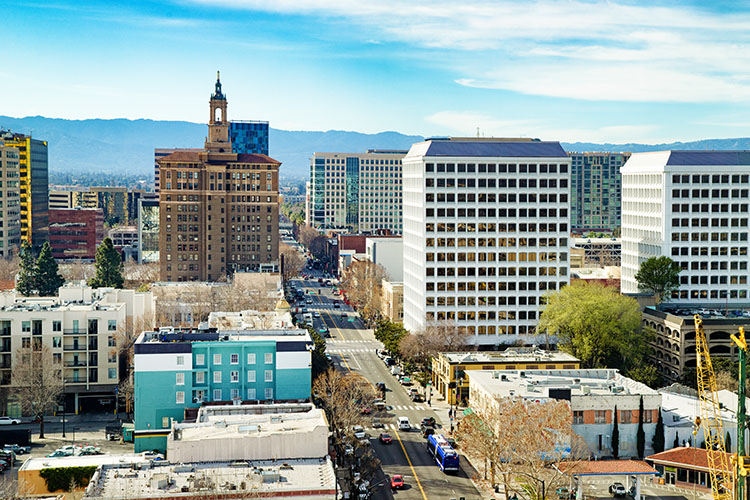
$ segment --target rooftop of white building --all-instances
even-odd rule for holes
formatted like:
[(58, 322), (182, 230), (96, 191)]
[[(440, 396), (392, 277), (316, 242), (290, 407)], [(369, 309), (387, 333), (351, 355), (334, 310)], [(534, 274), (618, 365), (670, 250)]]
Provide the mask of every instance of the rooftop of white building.
[(406, 157), (487, 157), (542, 157), (569, 158), (559, 142), (554, 141), (541, 141), (537, 139), (465, 138), (432, 138), (422, 142), (413, 144)]
[(110, 500), (175, 497), (189, 498), (193, 496), (205, 497), (212, 492), (219, 492), (238, 499), (243, 491), (254, 497), (259, 496), (270, 498), (294, 496), (304, 498), (332, 498), (335, 487), (334, 469), (329, 459), (298, 459), (284, 462), (278, 461), (247, 461), (174, 464), (154, 462), (146, 468), (103, 466), (96, 472), (87, 489), (84, 498), (102, 498)]
[(214, 328), (202, 329), (164, 327), (156, 331), (146, 331), (141, 333), (136, 341), (136, 345), (151, 344), (162, 344), (223, 341), (228, 342), (257, 341), (287, 341), (312, 342), (309, 332), (305, 329), (292, 328), (288, 329), (240, 330), (223, 330), (219, 331)]
[(443, 352), (438, 355), (442, 357), (447, 358), (450, 363), (514, 363), (537, 362), (555, 362), (559, 363), (570, 362), (579, 362), (577, 358), (567, 353), (557, 351), (553, 352), (530, 348), (509, 348), (505, 350), (496, 352), (490, 351), (466, 352)]
[(98, 466), (108, 464), (123, 464), (130, 467), (130, 464), (148, 462), (142, 454), (133, 454), (111, 455), (106, 454), (102, 455), (90, 455), (78, 456), (56, 457), (46, 457), (30, 458), (26, 459), (20, 469), (24, 471), (33, 470), (39, 470), (48, 468), (69, 467)]
[(206, 327), (215, 328), (220, 331), (229, 330), (246, 330), (285, 329), (294, 328), (292, 317), (289, 311), (288, 304), (286, 310), (264, 311), (248, 310), (236, 312), (210, 312)]
[[(693, 427), (696, 417), (701, 416), (701, 407), (697, 392), (693, 389), (677, 384), (673, 384), (657, 391), (662, 395), (662, 409), (665, 414), (664, 423), (667, 427)], [(716, 395), (719, 402), (721, 416), (724, 421), (731, 422), (736, 421), (738, 395), (728, 390), (719, 390)], [(750, 406), (750, 398), (746, 398), (746, 406)]]
[(620, 375), (616, 369), (582, 369), (578, 370), (476, 370), (465, 371), (471, 383), (481, 386), (488, 394), (492, 394), (496, 397), (521, 397), (530, 398), (549, 397), (550, 389), (569, 389), (572, 396), (652, 395), (658, 394), (656, 391), (641, 383)]
[(672, 150), (670, 151), (662, 151), (634, 153), (622, 168), (625, 171), (637, 169), (641, 167), (672, 166), (698, 166), (702, 167), (721, 166), (750, 166), (750, 151), (731, 151), (709, 150), (700, 151), (682, 150)]
[(12, 312), (17, 311), (39, 312), (44, 311), (113, 311), (125, 307), (125, 302), (119, 301), (124, 297), (150, 295), (150, 292), (135, 292), (131, 290), (117, 290), (113, 288), (92, 288), (88, 286), (75, 283), (68, 283), (59, 289), (59, 297), (26, 297), (13, 290), (0, 293), (0, 311)]

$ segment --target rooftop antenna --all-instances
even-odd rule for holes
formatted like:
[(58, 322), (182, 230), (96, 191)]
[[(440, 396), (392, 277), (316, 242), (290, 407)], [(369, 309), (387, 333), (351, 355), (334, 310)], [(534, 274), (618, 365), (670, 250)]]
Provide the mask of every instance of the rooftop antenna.
[(480, 127), (477, 127), (477, 136), (479, 139), (480, 135)]

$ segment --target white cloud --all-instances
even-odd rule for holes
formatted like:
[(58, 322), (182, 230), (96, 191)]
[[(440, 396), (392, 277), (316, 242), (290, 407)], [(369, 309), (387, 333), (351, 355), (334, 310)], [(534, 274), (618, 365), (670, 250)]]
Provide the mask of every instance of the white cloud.
[(632, 142), (659, 143), (672, 142), (673, 138), (655, 138), (653, 133), (658, 131), (658, 127), (651, 125), (614, 125), (592, 129), (572, 128), (561, 128), (553, 126), (541, 120), (507, 120), (499, 119), (478, 111), (441, 111), (426, 117), (426, 121), (458, 136), (472, 137), (477, 135), (477, 127), (481, 136), (490, 137), (528, 137), (565, 142), (625, 143)]
[[(663, 6), (635, 5), (616, 0), (537, 0), (529, 3), (506, 0), (469, 0), (458, 2), (446, 0), (380, 1), (340, 0), (192, 0), (198, 3), (286, 14), (303, 14), (351, 20), (367, 30), (363, 40), (401, 41), (425, 48), (463, 52), (480, 51), (479, 55), (467, 53), (459, 68), (450, 68), (465, 74), (456, 81), (465, 85), (547, 96), (579, 99), (620, 101), (727, 102), (745, 101), (750, 93), (750, 12), (719, 13), (684, 5)], [(425, 55), (433, 63), (441, 57), (429, 50)], [(444, 64), (455, 64), (456, 58), (443, 58)]]

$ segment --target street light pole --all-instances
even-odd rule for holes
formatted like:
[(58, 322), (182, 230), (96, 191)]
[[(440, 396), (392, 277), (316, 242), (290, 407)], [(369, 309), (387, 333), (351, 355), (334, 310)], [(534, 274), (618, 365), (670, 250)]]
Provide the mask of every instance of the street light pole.
[(63, 399), (62, 408), (63, 406), (62, 415), (62, 438), (66, 438), (65, 425), (66, 420), (65, 417), (65, 379), (63, 374)]

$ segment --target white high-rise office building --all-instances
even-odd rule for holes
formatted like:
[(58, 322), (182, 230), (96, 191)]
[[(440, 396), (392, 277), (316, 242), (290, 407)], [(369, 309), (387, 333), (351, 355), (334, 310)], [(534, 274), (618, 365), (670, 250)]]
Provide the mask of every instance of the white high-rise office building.
[(537, 325), (541, 295), (568, 284), (570, 167), (571, 161), (559, 143), (525, 139), (433, 139), (414, 144), (403, 160), (404, 246), (404, 323), (406, 328), (416, 332), (433, 322), (448, 322), (473, 335), (472, 343), (488, 345), (514, 342), (517, 335), (532, 333)]
[(402, 232), (401, 161), (407, 151), (381, 150), (370, 150), (365, 153), (314, 153), (310, 168), (310, 179), (307, 190), (309, 198), (306, 208), (306, 218), (307, 224), (324, 229), (344, 229), (353, 233), (368, 233), (386, 230), (397, 235)]
[(635, 276), (641, 263), (651, 257), (668, 256), (682, 266), (680, 289), (673, 293), (670, 302), (713, 304), (723, 307), (747, 303), (749, 286), (748, 253), (750, 174), (750, 151), (665, 151), (633, 154), (622, 168), (622, 258), (621, 291), (626, 294), (639, 292)]

